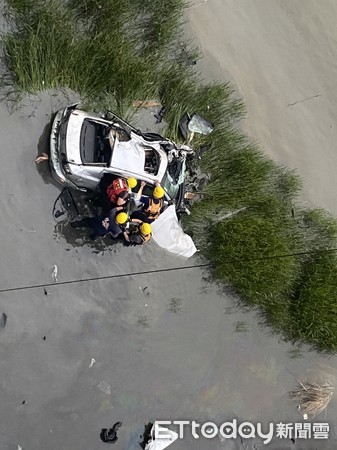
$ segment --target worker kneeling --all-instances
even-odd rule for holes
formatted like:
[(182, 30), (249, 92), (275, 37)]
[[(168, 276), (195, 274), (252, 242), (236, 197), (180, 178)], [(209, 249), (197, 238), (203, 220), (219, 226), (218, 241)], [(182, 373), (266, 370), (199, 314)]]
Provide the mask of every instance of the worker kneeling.
[(121, 206), (125, 207), (128, 202), (130, 198), (130, 194), (133, 188), (137, 187), (137, 180), (131, 177), (126, 179), (122, 177), (117, 177), (111, 174), (104, 174), (100, 182), (101, 194), (101, 199), (103, 210), (107, 211), (117, 206)]
[(129, 226), (128, 230), (124, 231), (123, 235), (127, 245), (143, 245), (151, 239), (152, 231), (152, 226), (148, 223), (141, 223), (129, 222)]
[(141, 181), (141, 186), (137, 194), (136, 198), (142, 206), (140, 210), (134, 211), (131, 216), (132, 222), (142, 222), (151, 223), (158, 218), (162, 211), (164, 204), (164, 198), (165, 192), (164, 190), (157, 181), (151, 197), (144, 196), (142, 195), (143, 189), (147, 183)]
[(113, 239), (117, 238), (124, 230), (128, 219), (128, 215), (125, 211), (121, 211), (122, 207), (116, 207), (107, 213), (103, 214), (93, 217), (86, 217), (79, 221), (74, 221), (69, 224), (74, 228), (89, 228), (93, 231), (90, 237), (93, 241), (98, 237), (103, 237), (109, 233)]

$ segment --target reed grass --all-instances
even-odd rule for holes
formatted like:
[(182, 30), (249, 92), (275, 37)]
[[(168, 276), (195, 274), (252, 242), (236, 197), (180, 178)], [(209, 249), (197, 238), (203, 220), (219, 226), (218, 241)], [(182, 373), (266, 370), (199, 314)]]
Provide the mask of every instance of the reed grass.
[(334, 387), (330, 383), (326, 383), (320, 384), (308, 381), (302, 382), (298, 380), (299, 386), (294, 390), (290, 392), (290, 397), (295, 400), (298, 404), (298, 408), (303, 414), (307, 414), (310, 418), (314, 418), (318, 415), (322, 413), (327, 407), (333, 395), (334, 391)]

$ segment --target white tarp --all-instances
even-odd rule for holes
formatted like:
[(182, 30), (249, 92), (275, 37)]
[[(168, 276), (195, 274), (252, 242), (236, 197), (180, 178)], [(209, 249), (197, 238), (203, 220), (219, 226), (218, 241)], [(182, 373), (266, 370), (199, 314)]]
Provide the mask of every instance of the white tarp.
[[(166, 428), (159, 426), (155, 424), (151, 429), (151, 433), (152, 439), (156, 438), (147, 443), (144, 450), (163, 450), (170, 446), (173, 442), (177, 440), (178, 434), (175, 432)], [(166, 437), (164, 438), (158, 437), (161, 435)]]
[(197, 250), (191, 237), (185, 233), (179, 225), (174, 205), (171, 205), (151, 224), (152, 228), (152, 236), (154, 240), (158, 245), (175, 254), (189, 258), (194, 254)]

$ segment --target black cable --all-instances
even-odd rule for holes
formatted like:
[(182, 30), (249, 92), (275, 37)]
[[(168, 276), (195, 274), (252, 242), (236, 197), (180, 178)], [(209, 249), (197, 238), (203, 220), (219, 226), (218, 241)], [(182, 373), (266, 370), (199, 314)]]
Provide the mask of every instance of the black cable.
[[(203, 263), (194, 265), (151, 270), (139, 272), (132, 272), (128, 273), (87, 278), (76, 280), (70, 280), (66, 281), (34, 285), (0, 289), (0, 293), (10, 292), (24, 290), (64, 285), (86, 282), (120, 278), (157, 273), (162, 273), (174, 271), (192, 269), (212, 266), (212, 263)], [(261, 257), (262, 258), (233, 258), (229, 260), (222, 260), (222, 263), (230, 263), (252, 261), (260, 261), (272, 259), (277, 259), (319, 253), (327, 253), (336, 252), (337, 248), (330, 249), (320, 249), (302, 252)]]
[(109, 279), (128, 277), (147, 274), (166, 272), (188, 269), (191, 269), (201, 267), (205, 267), (210, 265), (210, 263), (204, 263), (206, 264), (201, 264), (190, 266), (185, 266), (169, 268), (161, 269), (150, 270), (141, 272), (134, 272), (122, 274), (110, 275), (98, 277), (87, 278), (76, 280), (71, 280), (60, 282), (49, 283), (45, 284), (41, 284), (26, 286), (16, 287), (4, 289), (0, 289), (0, 293), (16, 291), (31, 289), (40, 288), (63, 285), (79, 283), (84, 282), (95, 281)]

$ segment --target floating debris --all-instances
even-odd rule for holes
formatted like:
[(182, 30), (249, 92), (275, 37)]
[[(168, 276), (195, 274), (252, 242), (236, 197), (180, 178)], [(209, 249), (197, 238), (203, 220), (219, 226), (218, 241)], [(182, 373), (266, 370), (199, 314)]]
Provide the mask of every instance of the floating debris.
[(114, 443), (118, 440), (117, 433), (118, 429), (122, 426), (122, 422), (118, 422), (114, 424), (112, 428), (108, 429), (102, 429), (100, 435), (101, 440), (106, 443)]
[(4, 313), (2, 313), (0, 320), (0, 327), (4, 328), (6, 326), (7, 320), (7, 315)]
[(100, 391), (107, 395), (111, 395), (111, 387), (109, 383), (107, 381), (103, 380), (97, 385), (97, 386)]
[(178, 298), (171, 298), (169, 301), (169, 306), (168, 311), (172, 312), (173, 313), (179, 313), (183, 311), (182, 303), (182, 299)]
[(92, 357), (91, 362), (89, 366), (89, 368), (92, 368), (93, 366), (96, 362), (97, 361), (93, 358)]
[(58, 280), (57, 277), (58, 273), (58, 269), (57, 265), (54, 265), (52, 271), (52, 276), (55, 282), (59, 281)]
[(249, 331), (249, 328), (247, 323), (243, 321), (239, 321), (234, 324), (235, 326), (235, 332), (238, 332), (245, 333)]
[(185, 192), (184, 197), (185, 199), (190, 200), (194, 199), (196, 197), (197, 193), (193, 192)]
[(288, 352), (289, 358), (293, 359), (297, 358), (301, 358), (302, 357), (301, 350), (300, 348), (295, 348), (288, 350)]
[(155, 124), (156, 123), (157, 124), (161, 123), (165, 114), (166, 110), (166, 108), (162, 106), (158, 112), (158, 113), (154, 115), (154, 116), (156, 120)]
[(150, 325), (150, 320), (149, 316), (145, 314), (141, 314), (138, 318), (137, 320), (137, 324), (142, 326), (144, 328), (150, 328), (151, 324)]
[(150, 294), (149, 289), (147, 286), (143, 288), (143, 291), (144, 295), (149, 296)]

